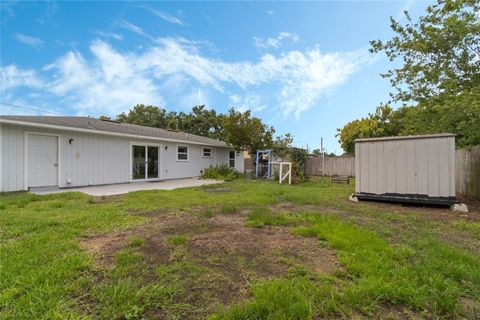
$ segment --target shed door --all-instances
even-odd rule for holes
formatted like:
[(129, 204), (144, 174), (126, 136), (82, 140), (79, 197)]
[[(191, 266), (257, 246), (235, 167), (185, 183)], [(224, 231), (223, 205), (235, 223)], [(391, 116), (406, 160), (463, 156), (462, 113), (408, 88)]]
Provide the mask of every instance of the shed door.
[(54, 186), (58, 185), (58, 137), (55, 136), (32, 134), (27, 135), (27, 187), (33, 187)]

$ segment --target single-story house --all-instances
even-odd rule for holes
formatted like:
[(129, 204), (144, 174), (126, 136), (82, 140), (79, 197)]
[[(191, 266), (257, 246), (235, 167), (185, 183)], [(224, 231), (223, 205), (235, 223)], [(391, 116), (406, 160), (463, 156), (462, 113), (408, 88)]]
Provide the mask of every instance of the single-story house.
[(125, 183), (137, 181), (174, 179), (200, 176), (205, 167), (226, 164), (242, 173), (244, 169), (243, 153), (236, 151), (225, 142), (209, 138), (176, 131), (85, 117), (27, 116), (0, 116), (0, 192), (27, 190), (38, 187), (57, 187), (61, 188), (109, 184)]

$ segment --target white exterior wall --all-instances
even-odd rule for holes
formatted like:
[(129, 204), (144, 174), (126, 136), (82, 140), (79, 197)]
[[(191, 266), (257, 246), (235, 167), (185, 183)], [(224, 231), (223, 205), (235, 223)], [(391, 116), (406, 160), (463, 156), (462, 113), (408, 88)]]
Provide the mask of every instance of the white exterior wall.
[(426, 137), (407, 139), (401, 139), (361, 141), (355, 143), (356, 192), (361, 193), (384, 194), (410, 194), (427, 195), (431, 197), (455, 197), (455, 136), (440, 137)]
[[(181, 143), (167, 142), (148, 139), (134, 139), (123, 137), (67, 131), (53, 130), (4, 124), (0, 124), (0, 191), (4, 192), (24, 190), (26, 186), (25, 167), (25, 142), (27, 133), (46, 133), (59, 135), (59, 187), (74, 187), (81, 186), (131, 182), (131, 144), (149, 145), (160, 145), (160, 165), (159, 169), (160, 179), (173, 179), (200, 176), (200, 171), (209, 166), (228, 162), (228, 153), (230, 149)], [(185, 145), (189, 147), (189, 161), (176, 161), (177, 145)], [(208, 158), (202, 156), (203, 147), (208, 147), (212, 149), (212, 157)], [(70, 139), (74, 139), (73, 144), (68, 143)]]

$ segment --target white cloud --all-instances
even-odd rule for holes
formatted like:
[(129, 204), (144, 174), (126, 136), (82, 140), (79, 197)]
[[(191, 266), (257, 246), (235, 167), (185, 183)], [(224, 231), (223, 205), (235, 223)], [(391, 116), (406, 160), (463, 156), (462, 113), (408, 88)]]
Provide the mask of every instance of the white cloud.
[(248, 93), (243, 95), (234, 94), (230, 95), (229, 99), (233, 107), (237, 110), (243, 112), (249, 110), (256, 112), (260, 111), (266, 108), (266, 105), (262, 101), (261, 97), (257, 94)]
[(165, 21), (174, 24), (176, 24), (184, 26), (185, 24), (183, 21), (176, 17), (168, 13), (162, 11), (156, 10), (147, 6), (142, 6), (142, 7), (155, 15)]
[(95, 57), (95, 61), (87, 62), (79, 53), (73, 52), (68, 53), (49, 66), (48, 70), (56, 73), (48, 89), (53, 94), (64, 99), (64, 103), (68, 103), (80, 112), (87, 112), (115, 114), (125, 110), (138, 103), (161, 105), (165, 102), (158, 92), (158, 88), (148, 76), (135, 67), (135, 57), (129, 54), (123, 55), (115, 51), (103, 41), (94, 41), (90, 48)]
[(180, 104), (181, 107), (188, 110), (192, 108), (194, 106), (206, 105), (207, 106), (209, 105), (208, 96), (205, 90), (202, 90), (201, 88), (197, 88), (192, 90), (188, 95), (188, 93), (181, 99)]
[(31, 87), (38, 88), (42, 86), (42, 82), (38, 78), (36, 72), (33, 70), (27, 70), (19, 69), (14, 65), (8, 65), (0, 69), (0, 76), (1, 82), (0, 87), (2, 92), (9, 89), (17, 87)]
[(296, 43), (299, 39), (298, 35), (294, 33), (285, 32), (281, 32), (277, 37), (273, 38), (270, 37), (265, 39), (257, 37), (254, 37), (255, 46), (258, 48), (266, 49), (271, 48), (279, 48), (284, 40), (289, 40), (294, 43)]
[(141, 27), (138, 26), (127, 21), (123, 19), (121, 19), (119, 20), (120, 26), (124, 28), (140, 35), (146, 36), (146, 34)]
[[(364, 64), (372, 61), (372, 57), (366, 49), (343, 53), (324, 53), (315, 48), (304, 51), (291, 51), (276, 55), (272, 54), (265, 54), (256, 61), (243, 61), (231, 62), (206, 56), (194, 42), (185, 41), (185, 39), (160, 38), (155, 40), (155, 45), (140, 53), (126, 52), (118, 52), (105, 42), (98, 40), (92, 42), (90, 48), (94, 58), (87, 61), (79, 52), (69, 52), (44, 69), (46, 81), (45, 90), (62, 100), (62, 104), (67, 104), (82, 112), (87, 112), (115, 114), (125, 110), (138, 103), (164, 105), (166, 95), (170, 102), (193, 105), (207, 103), (207, 93), (225, 94), (237, 108), (250, 109), (258, 111), (272, 105), (286, 116), (293, 114), (298, 118), (302, 112), (316, 105), (321, 98), (341, 85)], [(18, 80), (7, 82), (10, 88), (20, 85), (35, 85), (36, 73), (12, 69), (10, 78)]]
[(118, 41), (122, 41), (123, 39), (123, 35), (116, 33), (112, 32), (108, 32), (98, 31), (94, 33), (98, 35), (98, 36), (106, 38), (110, 38), (114, 39)]
[(18, 42), (35, 47), (41, 47), (44, 43), (45, 42), (41, 39), (37, 37), (30, 36), (19, 33), (16, 33), (15, 36)]
[(273, 15), (271, 16), (275, 15), (275, 11), (271, 10), (268, 10), (265, 12), (269, 15)]

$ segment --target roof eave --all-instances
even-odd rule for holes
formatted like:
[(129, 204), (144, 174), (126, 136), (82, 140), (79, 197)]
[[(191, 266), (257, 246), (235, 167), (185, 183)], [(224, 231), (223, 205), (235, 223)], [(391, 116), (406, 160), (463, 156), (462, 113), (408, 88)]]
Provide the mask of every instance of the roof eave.
[(41, 128), (59, 130), (69, 131), (80, 132), (113, 136), (121, 137), (125, 137), (139, 139), (147, 139), (151, 140), (173, 142), (178, 143), (185, 143), (199, 145), (216, 147), (225, 148), (231, 148), (228, 144), (222, 141), (225, 145), (214, 144), (206, 142), (199, 142), (187, 140), (176, 139), (155, 137), (150, 136), (129, 134), (113, 132), (92, 129), (88, 129), (47, 124), (36, 123), (24, 121), (3, 119), (0, 118), (0, 124), (2, 123), (16, 125)]

